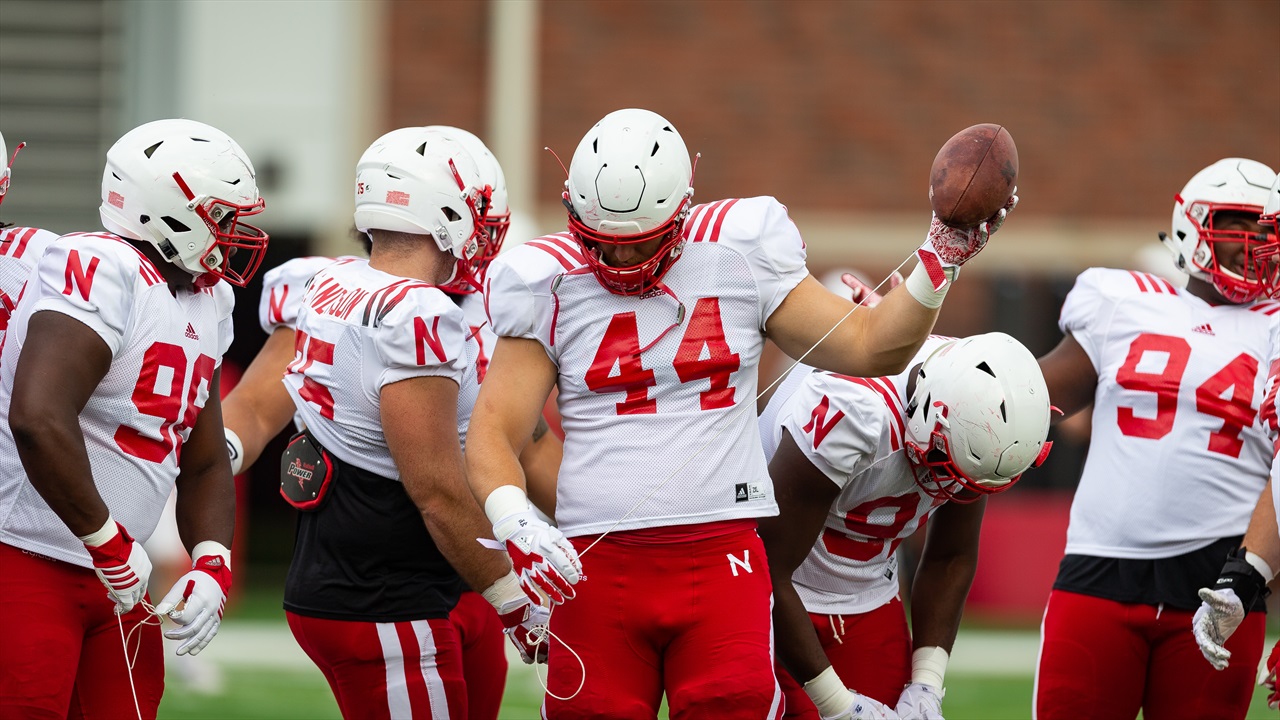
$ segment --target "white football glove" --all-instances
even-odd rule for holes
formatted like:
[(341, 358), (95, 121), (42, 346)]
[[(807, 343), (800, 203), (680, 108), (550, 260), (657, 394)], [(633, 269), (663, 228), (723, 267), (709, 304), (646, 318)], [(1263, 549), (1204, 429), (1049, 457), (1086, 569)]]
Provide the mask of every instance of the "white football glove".
[(1200, 588), (1199, 593), (1202, 603), (1193, 616), (1193, 632), (1197, 643), (1206, 660), (1217, 670), (1224, 670), (1228, 665), (1232, 653), (1223, 646), (1242, 622), (1245, 616), (1245, 610), (1241, 601), (1234, 591), (1229, 588), (1218, 590)]
[(581, 564), (576, 550), (559, 529), (551, 526), (529, 510), (511, 514), (499, 519), (493, 526), (495, 538), (505, 546), (511, 558), (514, 570), (526, 595), (536, 604), (540, 604), (544, 595), (554, 604), (561, 604), (577, 595), (572, 586), (581, 579)]
[(923, 683), (911, 683), (903, 690), (896, 707), (896, 711), (903, 720), (944, 720), (941, 709), (941, 704), (945, 691)]
[(1008, 215), (1016, 206), (1019, 200), (1014, 187), (1014, 192), (1007, 204), (989, 219), (972, 228), (964, 229), (952, 228), (933, 216), (926, 239), (917, 252), (920, 263), (926, 269), (935, 291), (939, 291), (954, 277), (956, 268), (971, 259), (983, 249), (991, 236), (1000, 229)]
[(878, 701), (850, 690), (845, 687), (832, 667), (828, 667), (815, 678), (805, 683), (803, 688), (817, 709), (821, 720), (898, 720), (899, 716), (894, 710)]
[(525, 664), (546, 663), (549, 647), (546, 637), (551, 612), (542, 606), (530, 603), (526, 603), (520, 607), (500, 616), (504, 626), (504, 632), (512, 641)]
[(186, 640), (176, 649), (176, 654), (196, 655), (208, 645), (218, 631), (231, 581), (228, 550), (216, 542), (206, 541), (194, 548), (198, 558), (193, 564), (193, 570), (181, 577), (155, 608), (157, 614), (166, 615), (180, 627), (164, 632), (166, 637), (175, 640)]
[(115, 612), (122, 615), (131, 611), (145, 596), (152, 568), (152, 564), (141, 543), (134, 541), (125, 528), (117, 523), (109, 516), (102, 529), (80, 538), (91, 557), (95, 573), (108, 591), (108, 599), (116, 603)]

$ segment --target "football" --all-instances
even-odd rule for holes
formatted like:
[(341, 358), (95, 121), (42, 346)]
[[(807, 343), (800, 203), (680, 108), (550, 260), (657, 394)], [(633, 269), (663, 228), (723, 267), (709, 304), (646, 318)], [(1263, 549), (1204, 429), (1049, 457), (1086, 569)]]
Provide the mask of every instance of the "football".
[(952, 136), (938, 152), (931, 166), (929, 196), (933, 211), (942, 222), (955, 228), (971, 228), (994, 215), (1011, 197), (1017, 182), (1018, 168), (1017, 148), (1009, 132), (1001, 125), (986, 123), (969, 127)]

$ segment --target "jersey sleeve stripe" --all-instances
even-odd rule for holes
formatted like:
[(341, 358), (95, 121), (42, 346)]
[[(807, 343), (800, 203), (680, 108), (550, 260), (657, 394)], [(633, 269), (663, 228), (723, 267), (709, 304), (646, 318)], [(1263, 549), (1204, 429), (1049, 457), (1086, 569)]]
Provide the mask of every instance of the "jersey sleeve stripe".
[(404, 285), (394, 297), (382, 307), (381, 307), (373, 324), (376, 328), (380, 324), (387, 314), (391, 312), (405, 297), (409, 291), (415, 288), (429, 288), (434, 286), (428, 283), (417, 282)]
[(16, 229), (9, 239), (10, 241), (7, 245), (0, 249), (0, 254), (9, 254), (14, 258), (21, 258), (24, 253), (28, 243), (38, 230), (34, 228), (28, 228), (18, 236)]
[(385, 299), (386, 294), (394, 288), (402, 284), (411, 281), (405, 280), (399, 280), (374, 292), (369, 298), (366, 303), (365, 311), (362, 317), (362, 325), (368, 327), (371, 321), (381, 309), (380, 304), (375, 311), (375, 303), (379, 302), (380, 298)]
[(1178, 293), (1177, 288), (1168, 280), (1164, 278), (1156, 276), (1157, 278), (1167, 289), (1170, 294), (1177, 295)]
[(714, 243), (718, 241), (722, 225), (729, 211), (740, 199), (734, 199), (729, 201), (720, 209), (711, 232), (708, 242)]
[[(1163, 282), (1161, 278), (1151, 273), (1142, 273), (1143, 277), (1156, 293), (1163, 294), (1177, 294), (1172, 289), (1167, 282)], [(1167, 286), (1167, 289), (1162, 287), (1162, 285)]]
[(889, 426), (890, 430), (892, 449), (896, 451), (901, 448), (901, 438), (905, 431), (905, 425), (901, 411), (898, 406), (896, 393), (891, 393), (881, 386), (875, 383), (871, 379), (841, 375), (836, 376), (872, 390), (880, 395), (885, 405), (889, 410), (895, 422)]
[(1135, 281), (1141, 292), (1147, 292), (1149, 291), (1147, 287), (1144, 283), (1141, 277), (1137, 272), (1133, 271), (1128, 271)]
[(572, 259), (581, 264), (585, 264), (586, 260), (576, 243), (570, 239), (564, 234), (556, 234), (558, 235), (545, 236), (542, 240), (549, 242), (560, 248), (566, 254)]
[(566, 271), (574, 269), (575, 265), (570, 260), (560, 253), (556, 246), (543, 242), (547, 238), (541, 238), (527, 242), (526, 245), (543, 251), (550, 255), (558, 261)]
[(697, 205), (691, 209), (690, 214), (686, 221), (683, 231), (684, 238), (691, 241), (694, 233), (694, 229), (703, 216), (707, 208), (707, 205)]
[(705, 233), (710, 222), (720, 207), (725, 201), (721, 200), (711, 204), (701, 217), (700, 222), (694, 234), (692, 242), (701, 242), (704, 238)]

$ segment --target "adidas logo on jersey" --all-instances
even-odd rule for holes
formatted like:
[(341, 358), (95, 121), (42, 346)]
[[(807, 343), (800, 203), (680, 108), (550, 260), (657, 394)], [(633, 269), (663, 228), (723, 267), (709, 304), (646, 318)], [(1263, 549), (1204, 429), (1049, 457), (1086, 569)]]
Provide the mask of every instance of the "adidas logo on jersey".
[(1194, 328), (1193, 327), (1193, 332), (1201, 333), (1206, 335), (1215, 336), (1215, 334), (1212, 329), (1209, 323), (1205, 323)]
[(199, 340), (199, 337), (191, 323), (188, 323), (185, 332), (185, 337), (195, 340)]
[(761, 483), (737, 483), (735, 486), (735, 503), (739, 503), (764, 499), (766, 498), (766, 494)]

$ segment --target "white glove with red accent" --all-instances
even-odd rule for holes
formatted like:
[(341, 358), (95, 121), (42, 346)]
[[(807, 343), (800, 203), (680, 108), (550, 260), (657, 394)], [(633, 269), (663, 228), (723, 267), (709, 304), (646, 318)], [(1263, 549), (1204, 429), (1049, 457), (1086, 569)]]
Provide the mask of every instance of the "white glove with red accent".
[[(959, 267), (976, 255), (985, 247), (991, 235), (998, 231), (1008, 215), (1016, 206), (1019, 199), (1015, 190), (1008, 203), (989, 219), (972, 228), (966, 229), (953, 228), (941, 222), (937, 217), (933, 216), (926, 240), (917, 251), (919, 267), (923, 269), (935, 293), (941, 291), (954, 279)], [(908, 278), (908, 290), (912, 289), (912, 282)], [(921, 299), (913, 289), (912, 295)]]
[(895, 710), (876, 700), (847, 689), (832, 667), (827, 667), (822, 673), (804, 684), (803, 688), (817, 709), (821, 720), (900, 720)]
[(218, 631), (232, 580), (229, 549), (214, 541), (203, 541), (192, 550), (197, 559), (193, 563), (193, 570), (181, 577), (155, 608), (157, 614), (166, 615), (180, 627), (164, 632), (169, 639), (184, 640), (175, 653), (196, 655), (208, 645)]
[(896, 711), (903, 720), (944, 720), (941, 709), (941, 704), (945, 691), (927, 684), (914, 682), (906, 686), (901, 694), (896, 707)]
[(1259, 674), (1259, 684), (1267, 688), (1269, 692), (1267, 698), (1268, 708), (1273, 709), (1280, 708), (1280, 687), (1278, 687), (1277, 674), (1280, 667), (1280, 641), (1273, 648), (1269, 656)]
[(546, 634), (549, 623), (550, 613), (548, 609), (530, 602), (526, 603), (500, 616), (504, 626), (504, 632), (512, 641), (525, 664), (546, 663), (549, 646), (546, 640)]
[(134, 541), (125, 528), (118, 523), (109, 515), (104, 527), (93, 533), (80, 537), (91, 557), (95, 573), (108, 591), (108, 598), (116, 604), (115, 613), (127, 614), (144, 598), (152, 569), (152, 564), (142, 545)]
[(572, 586), (582, 579), (581, 564), (576, 550), (559, 530), (537, 517), (523, 490), (513, 485), (504, 485), (491, 493), (485, 503), (486, 514), (492, 523), (495, 539), (504, 545), (511, 558), (514, 571), (525, 594), (536, 604), (541, 604), (544, 595), (553, 604), (560, 604), (577, 595)]

